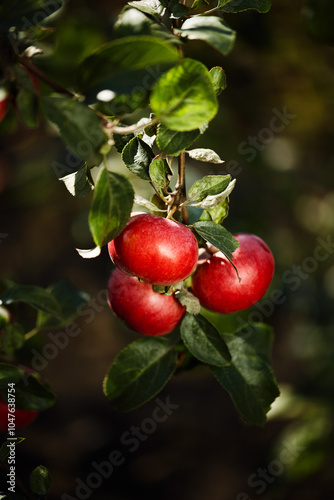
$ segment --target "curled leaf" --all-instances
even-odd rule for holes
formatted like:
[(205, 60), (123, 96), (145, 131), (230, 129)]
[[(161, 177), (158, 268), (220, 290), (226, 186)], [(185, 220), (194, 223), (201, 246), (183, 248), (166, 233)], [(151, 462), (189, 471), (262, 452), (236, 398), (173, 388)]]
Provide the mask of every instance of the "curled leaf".
[(92, 249), (80, 249), (76, 248), (76, 250), (81, 257), (85, 259), (89, 259), (98, 257), (101, 253), (101, 247), (98, 246)]
[(221, 160), (221, 159), (217, 153), (210, 149), (198, 148), (199, 149), (195, 149), (187, 151), (188, 154), (190, 158), (200, 161), (218, 164), (224, 163), (224, 160)]

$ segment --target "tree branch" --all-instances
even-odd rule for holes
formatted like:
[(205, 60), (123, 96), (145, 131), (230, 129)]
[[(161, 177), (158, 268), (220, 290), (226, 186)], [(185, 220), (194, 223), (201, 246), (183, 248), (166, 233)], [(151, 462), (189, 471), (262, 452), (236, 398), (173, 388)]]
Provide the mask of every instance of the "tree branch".
[[(179, 194), (177, 201), (179, 205), (183, 203), (186, 199), (186, 183), (185, 160), (185, 152), (179, 154), (179, 166), (178, 179), (176, 188)], [(185, 204), (181, 209), (182, 221), (185, 224), (189, 224), (189, 219), (188, 208)]]
[(23, 56), (18, 55), (18, 59), (19, 63), (29, 70), (33, 74), (52, 88), (58, 93), (66, 95), (70, 97), (76, 97), (76, 95), (61, 85), (54, 81), (50, 78), (43, 72), (32, 62), (30, 58)]

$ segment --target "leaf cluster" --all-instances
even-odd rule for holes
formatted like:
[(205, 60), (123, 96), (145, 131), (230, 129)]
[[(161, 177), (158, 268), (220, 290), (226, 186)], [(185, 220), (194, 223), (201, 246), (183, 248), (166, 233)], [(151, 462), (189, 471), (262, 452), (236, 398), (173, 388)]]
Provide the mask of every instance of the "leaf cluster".
[(221, 385), (230, 395), (237, 409), (244, 420), (255, 425), (264, 425), (271, 403), (279, 394), (270, 363), (270, 354), (273, 337), (271, 328), (263, 324), (252, 324), (231, 333), (222, 334), (202, 315), (194, 315), (187, 313), (180, 326), (180, 330), (161, 338), (142, 338), (131, 343), (117, 355), (106, 376), (103, 385), (104, 391), (114, 409), (120, 411), (129, 411), (143, 404), (159, 393), (173, 375), (181, 370), (183, 360), (192, 358), (208, 367)]
[[(185, 183), (185, 171), (195, 160), (220, 166), (223, 162), (215, 151), (203, 148), (189, 149), (207, 129), (219, 110), (219, 96), (226, 87), (226, 74), (220, 66), (209, 68), (200, 61), (186, 56), (188, 45), (198, 40), (220, 55), (227, 56), (235, 45), (236, 33), (228, 24), (224, 15), (253, 9), (263, 14), (270, 9), (271, 0), (196, 0), (188, 7), (178, 0), (137, 0), (128, 2), (113, 27), (113, 38), (99, 47), (74, 67), (75, 81), (73, 88), (66, 89), (49, 78), (38, 67), (39, 49), (31, 44), (38, 39), (38, 32), (48, 26), (50, 11), (47, 0), (4, 0), (0, 6), (0, 48), (5, 55), (1, 60), (1, 73), (10, 75), (4, 86), (15, 90), (15, 101), (20, 115), (27, 126), (37, 126), (41, 112), (44, 119), (56, 129), (77, 162), (73, 165), (55, 165), (59, 178), (74, 197), (91, 197), (88, 222), (96, 249), (79, 251), (80, 255), (89, 258), (99, 256), (102, 246), (119, 235), (127, 223), (135, 204), (155, 214), (174, 219), (186, 225), (194, 232), (200, 246), (206, 248), (211, 245), (225, 254), (233, 266), (233, 253), (238, 246), (237, 240), (222, 226), (229, 210), (229, 198), (235, 186), (235, 180), (229, 175), (207, 175), (193, 183), (187, 193)], [(182, 283), (175, 295), (188, 308), (179, 330), (163, 338), (142, 338), (130, 344), (114, 360), (104, 382), (104, 390), (113, 407), (118, 410), (129, 411), (150, 399), (161, 390), (173, 374), (185, 368), (190, 359), (208, 366), (218, 381), (229, 393), (236, 407), (244, 419), (253, 424), (263, 425), (266, 413), (278, 393), (269, 358), (273, 332), (264, 324), (251, 325), (247, 335), (243, 330), (221, 334), (199, 311), (199, 303)], [(3, 306), (20, 303), (38, 310), (34, 333), (46, 328), (59, 328), (71, 320), (88, 297), (63, 280), (46, 290), (33, 286), (10, 285), (0, 295)], [(21, 400), (24, 407), (40, 408), (52, 404), (52, 397), (34, 375), (27, 375)], [(1, 349), (6, 357), (13, 358), (31, 336), (21, 325), (8, 323), (3, 326)], [(144, 199), (134, 191), (131, 175), (152, 187), (152, 199)], [(19, 381), (23, 376), (19, 368), (3, 362), (0, 373), (4, 383), (11, 377)], [(129, 177), (114, 171), (112, 160), (115, 153), (119, 153), (129, 172)], [(188, 210), (195, 206), (198, 215), (189, 223)], [(43, 82), (44, 90), (33, 84), (32, 75)], [(174, 178), (175, 157), (178, 163), (178, 176)], [(63, 3), (59, 0), (55, 11), (61, 11)], [(146, 116), (137, 121), (139, 113)]]
[[(55, 397), (47, 383), (43, 382), (38, 374), (27, 368), (23, 357), (25, 350), (25, 346), (29, 344), (34, 337), (46, 330), (59, 329), (66, 325), (76, 317), (80, 310), (89, 300), (88, 294), (79, 290), (67, 279), (62, 279), (46, 289), (37, 286), (21, 285), (10, 282), (0, 295), (1, 308), (0, 313), (1, 322), (0, 327), (0, 396), (6, 402), (8, 383), (15, 383), (16, 404), (18, 409), (32, 411), (42, 411), (53, 405), (55, 401)], [(34, 316), (34, 324), (26, 321), (26, 311), (31, 309), (37, 312)]]

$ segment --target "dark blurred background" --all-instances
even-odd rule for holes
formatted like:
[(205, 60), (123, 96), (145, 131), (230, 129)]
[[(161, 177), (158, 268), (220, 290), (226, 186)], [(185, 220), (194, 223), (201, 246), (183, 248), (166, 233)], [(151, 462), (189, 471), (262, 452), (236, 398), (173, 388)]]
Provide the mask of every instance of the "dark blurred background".
[[(128, 414), (113, 412), (102, 392), (102, 380), (115, 354), (137, 335), (125, 329), (99, 301), (99, 292), (104, 289), (112, 266), (106, 251), (98, 259), (82, 260), (74, 249), (91, 246), (87, 220), (90, 198), (74, 199), (57, 179), (51, 164), (66, 156), (66, 150), (54, 130), (42, 121), (37, 129), (28, 129), (15, 122), (13, 110), (1, 126), (0, 153), (0, 250), (1, 276), (23, 284), (45, 286), (67, 276), (76, 286), (91, 293), (92, 320), (82, 317), (77, 321), (82, 332), (40, 370), (57, 395), (57, 403), (24, 432), (26, 439), (17, 450), (17, 471), (25, 482), (32, 468), (43, 463), (50, 471), (53, 479), (50, 498), (85, 498), (123, 500), (137, 499), (214, 500), (334, 500), (333, 414), (334, 376), (334, 176), (333, 128), (334, 102), (334, 9), (329, 1), (273, 0), (272, 10), (264, 16), (252, 11), (225, 17), (238, 34), (234, 50), (227, 58), (199, 42), (186, 45), (186, 55), (200, 59), (209, 67), (220, 65), (226, 70), (228, 86), (220, 97), (220, 112), (196, 146), (212, 148), (227, 162), (222, 167), (195, 163), (189, 165), (188, 184), (206, 174), (228, 172), (238, 179), (232, 196), (226, 227), (233, 232), (252, 232), (265, 239), (276, 257), (276, 275), (264, 299), (250, 310), (227, 317), (209, 315), (220, 328), (230, 332), (244, 320), (263, 320), (274, 327), (273, 365), (282, 394), (275, 404), (264, 429), (243, 424), (230, 400), (207, 370), (201, 367), (173, 378), (159, 397), (164, 403), (168, 397), (174, 408), (166, 420), (152, 428), (148, 422), (157, 406), (155, 400)], [(42, 43), (44, 54), (37, 62), (43, 70), (64, 86), (74, 86), (73, 65), (112, 35), (112, 24), (125, 1), (72, 0), (52, 23), (58, 29)], [(117, 449), (125, 460), (104, 478), (96, 474), (96, 464), (107, 461), (111, 452)], [(136, 445), (124, 444), (124, 433), (134, 433), (132, 425), (142, 429)], [(111, 167), (124, 171), (120, 158), (115, 154)], [(135, 181), (144, 192), (147, 187)]]

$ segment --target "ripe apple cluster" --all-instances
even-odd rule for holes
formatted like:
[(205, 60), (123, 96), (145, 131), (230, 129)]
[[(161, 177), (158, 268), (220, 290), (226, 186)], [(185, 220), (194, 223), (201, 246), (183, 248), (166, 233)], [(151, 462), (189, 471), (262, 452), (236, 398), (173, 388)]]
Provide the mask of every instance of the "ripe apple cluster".
[(121, 233), (108, 244), (109, 254), (116, 268), (111, 274), (108, 283), (108, 301), (113, 312), (131, 328), (141, 334), (153, 336), (164, 335), (170, 332), (179, 324), (187, 309), (177, 299), (174, 292), (169, 294), (159, 293), (154, 290), (153, 285), (172, 287), (192, 275), (191, 291), (199, 300), (201, 305), (211, 311), (224, 314), (232, 313), (249, 307), (262, 298), (272, 279), (274, 271), (274, 261), (272, 253), (264, 241), (255, 235), (239, 233), (234, 235), (240, 245), (233, 254), (233, 262), (238, 270), (239, 278), (234, 268), (224, 254), (213, 247), (208, 247), (204, 255), (200, 255), (197, 240), (192, 230), (178, 222), (147, 213), (140, 213), (132, 216)]

